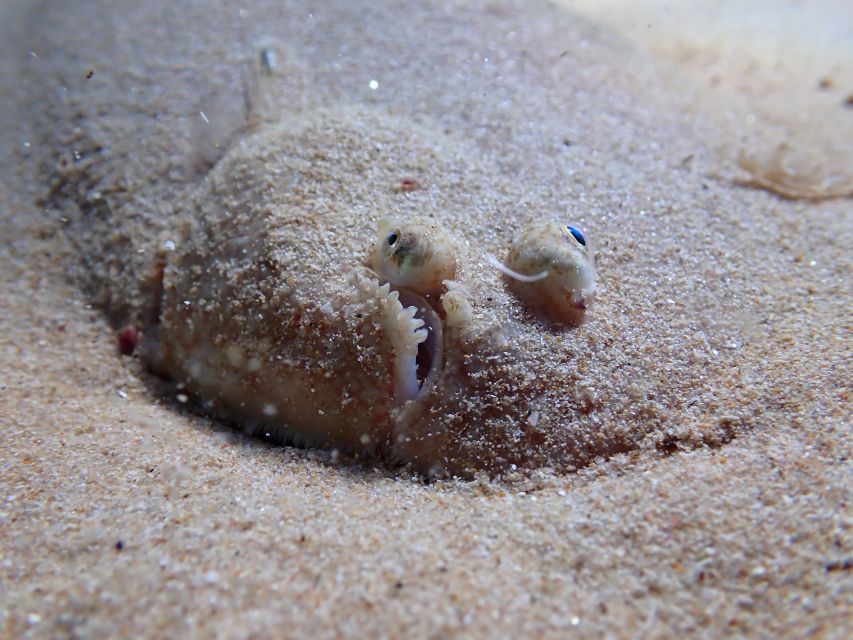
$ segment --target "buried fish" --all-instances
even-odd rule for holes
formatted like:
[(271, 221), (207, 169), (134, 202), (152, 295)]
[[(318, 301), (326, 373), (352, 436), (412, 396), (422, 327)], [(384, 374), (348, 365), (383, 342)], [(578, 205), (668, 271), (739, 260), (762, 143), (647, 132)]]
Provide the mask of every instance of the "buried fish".
[[(511, 2), (503, 9), (443, 3), (412, 7), (339, 2), (301, 23), (301, 2), (257, 2), (238, 19), (201, 1), (158, 17), (157, 30), (137, 30), (150, 17), (146, 3), (121, 2), (121, 10), (86, 3), (79, 14), (48, 5), (32, 15), (39, 50), (24, 61), (34, 90), (30, 119), (50, 184), (45, 203), (64, 230), (78, 259), (68, 270), (117, 325), (141, 329), (141, 356), (148, 367), (178, 383), (206, 412), (284, 442), (364, 453), (437, 476), (551, 467), (565, 471), (638, 446), (648, 434), (662, 433), (678, 415), (698, 422), (704, 407), (732, 398), (731, 387), (716, 384), (737, 369), (715, 333), (687, 325), (681, 300), (705, 309), (702, 286), (690, 294), (673, 274), (699, 274), (733, 249), (726, 236), (708, 235), (699, 251), (662, 254), (663, 231), (688, 247), (690, 229), (707, 228), (699, 207), (672, 208), (668, 219), (636, 214), (632, 193), (650, 189), (661, 165), (654, 153), (682, 143), (685, 133), (672, 113), (639, 107), (657, 75), (569, 13), (541, 4)], [(741, 278), (721, 280), (711, 300), (736, 300)], [(400, 45), (399, 29), (417, 24), (406, 36), (416, 56), (376, 55)], [(478, 65), (447, 66), (446, 51), (461, 46)], [(598, 245), (606, 289), (597, 289), (592, 240)], [(506, 48), (484, 57), (496, 33), (511, 33)], [(589, 147), (563, 142), (567, 125), (586, 136)], [(655, 127), (656, 145), (625, 144)]]
[[(478, 259), (467, 243), (455, 242), (440, 224), (413, 218), (378, 219), (374, 240), (359, 254), (347, 255), (346, 238), (365, 234), (337, 232), (334, 207), (320, 214), (313, 190), (323, 172), (324, 161), (302, 162), (306, 157), (319, 156), (327, 143), (321, 129), (334, 129), (343, 140), (355, 140), (368, 115), (319, 114), (302, 123), (264, 127), (236, 143), (215, 166), (192, 198), (194, 214), (191, 229), (166, 261), (155, 320), (145, 330), (144, 358), (153, 369), (179, 381), (208, 411), (275, 438), (308, 446), (342, 448), (410, 464), (428, 474), (465, 473), (500, 462), (496, 456), (454, 457), (448, 446), (484, 403), (494, 412), (490, 432), (497, 436), (490, 449), (521, 420), (519, 407), (529, 414), (515, 368), (522, 359), (509, 339), (512, 333), (492, 319), (484, 324), (474, 321), (469, 284), (456, 267)], [(593, 287), (592, 257), (561, 225), (532, 223), (508, 250), (507, 259), (519, 270), (527, 260), (541, 272), (541, 282), (524, 283), (517, 274), (507, 291), (547, 285), (528, 300), (523, 293), (510, 305), (529, 310), (531, 324), (540, 309), (553, 321), (569, 326), (580, 323), (584, 309), (564, 299), (590, 300)], [(406, 155), (406, 143), (382, 142), (385, 153)], [(337, 171), (353, 175), (357, 171), (340, 158), (335, 161)], [(505, 461), (518, 460), (518, 455), (507, 450)]]

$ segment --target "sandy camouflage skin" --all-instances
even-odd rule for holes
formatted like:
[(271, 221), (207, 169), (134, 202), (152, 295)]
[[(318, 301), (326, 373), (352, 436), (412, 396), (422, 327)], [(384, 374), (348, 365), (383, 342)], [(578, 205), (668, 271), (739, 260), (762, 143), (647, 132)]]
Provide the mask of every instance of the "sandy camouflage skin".
[[(722, 376), (740, 375), (725, 352), (708, 364), (727, 336), (713, 327), (694, 332), (690, 363), (636, 357), (682, 339), (686, 327), (706, 316), (670, 303), (680, 292), (678, 281), (651, 276), (662, 260), (676, 261), (671, 272), (704, 269), (726, 260), (733, 248), (724, 234), (709, 235), (696, 255), (657, 256), (653, 239), (665, 222), (629, 195), (657, 165), (638, 160), (642, 147), (620, 148), (619, 141), (656, 128), (656, 145), (670, 145), (675, 166), (685, 154), (680, 135), (665, 136), (668, 114), (642, 109), (633, 98), (660, 80), (655, 75), (600, 62), (596, 29), (554, 9), (553, 20), (529, 25), (520, 16), (525, 4), (445, 3), (430, 15), (426, 28), (407, 34), (416, 56), (391, 52), (401, 37), (368, 29), (372, 13), (350, 14), (344, 2), (303, 17), (300, 3), (260, 3), (248, 12), (218, 12), (205, 2), (189, 3), (163, 16), (156, 38), (134, 30), (137, 5), (88, 13), (85, 25), (50, 3), (41, 9), (38, 54), (27, 61), (37, 108), (32, 113), (49, 188), (43, 202), (72, 241), (77, 267), (70, 272), (119, 327), (132, 323), (143, 330), (142, 357), (149, 368), (175, 381), (204, 411), (280, 441), (361, 452), (436, 476), (550, 467), (569, 471), (600, 456), (633, 449), (679, 420), (688, 427), (735, 396), (717, 394)], [(389, 273), (375, 247), (388, 239), (383, 220), (415, 229), (410, 246), (431, 246)], [(738, 280), (717, 279), (717, 291), (692, 294), (695, 310), (736, 303), (749, 271), (741, 269)], [(601, 257), (596, 305), (581, 325), (593, 288), (593, 255), (566, 233), (565, 224), (582, 224)], [(487, 256), (518, 272), (543, 256), (549, 277), (531, 284), (506, 277)], [(444, 40), (468, 42), (471, 64), (443, 60)], [(674, 236), (723, 228), (681, 213), (690, 222), (666, 228)], [(406, 3), (381, 6), (382, 22), (406, 29)], [(524, 78), (532, 88), (523, 95), (504, 90), (501, 78)], [(607, 264), (629, 264), (620, 279), (607, 281)], [(724, 440), (741, 418), (727, 415), (721, 433), (709, 437)], [(594, 111), (597, 118), (573, 131), (572, 117)], [(67, 44), (68, 29), (101, 35)], [(684, 189), (702, 194), (699, 181), (689, 178)], [(468, 14), (478, 15), (477, 31), (465, 28)], [(666, 373), (676, 366), (682, 370), (675, 384)], [(537, 259), (519, 251), (532, 241)], [(634, 55), (608, 42), (617, 57)], [(456, 133), (475, 121), (473, 136)], [(570, 301), (568, 315), (552, 300)], [(496, 45), (494, 33), (513, 34)]]
[[(193, 226), (167, 259), (159, 309), (146, 332), (145, 359), (157, 371), (181, 382), (208, 410), (244, 426), (293, 443), (365, 452), (416, 466), (428, 474), (445, 472), (440, 452), (454, 435), (448, 421), (471, 420), (459, 405), (489, 397), (488, 406), (498, 410), (493, 427), (498, 434), (523, 420), (509, 402), (497, 402), (496, 392), (518, 399), (512, 367), (487, 365), (521, 360), (507, 339), (512, 333), (494, 326), (478, 327), (471, 320), (470, 302), (462, 284), (454, 281), (457, 248), (440, 226), (416, 221), (379, 221), (376, 242), (354, 259), (341, 259), (343, 249), (336, 246), (332, 215), (320, 216), (293, 195), (297, 184), (311, 184), (323, 147), (314, 141), (316, 122), (312, 119), (295, 128), (276, 124), (264, 126), (237, 142), (217, 163), (193, 198)], [(557, 225), (538, 226), (535, 242), (527, 232), (520, 241), (549, 244), (549, 252), (534, 249), (538, 268), (559, 273), (567, 263), (587, 256), (566, 249), (565, 229)], [(354, 125), (339, 114), (328, 114), (340, 131)], [(516, 289), (535, 285), (520, 282)]]

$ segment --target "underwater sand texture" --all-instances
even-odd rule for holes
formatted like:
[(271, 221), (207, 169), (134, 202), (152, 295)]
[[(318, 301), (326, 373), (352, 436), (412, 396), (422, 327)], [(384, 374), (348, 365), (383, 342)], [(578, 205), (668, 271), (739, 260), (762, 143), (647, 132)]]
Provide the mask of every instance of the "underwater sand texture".
[[(193, 5), (180, 11), (151, 4), (123, 17), (95, 6), (74, 16), (42, 10), (26, 38), (4, 38), (3, 91), (18, 110), (3, 110), (0, 124), (6, 146), (2, 186), (2, 379), (0, 626), (9, 637), (121, 635), (258, 636), (588, 636), (849, 636), (851, 607), (850, 420), (850, 208), (845, 200), (805, 206), (707, 177), (721, 162), (704, 144), (715, 133), (714, 114), (679, 108), (691, 87), (606, 32), (559, 10), (515, 4), (339, 7), (334, 15), (289, 11), (278, 23), (257, 6), (245, 18)], [(287, 43), (319, 26), (334, 33), (343, 58), (324, 69), (319, 40), (295, 64), (321, 93), (301, 98), (300, 117), (340, 130), (344, 156), (354, 127), (371, 141), (387, 135), (364, 125), (417, 120), (410, 137), (440, 146), (439, 167), (463, 163), (458, 183), (483, 227), (478, 234), (459, 228), (464, 240), (493, 250), (513, 234), (485, 203), (514, 200), (519, 225), (540, 210), (569, 211), (598, 249), (599, 296), (586, 324), (564, 335), (576, 371), (590, 379), (576, 403), (606, 391), (581, 420), (637, 425), (647, 437), (636, 452), (596, 460), (576, 473), (504, 474), (504, 482), (424, 482), (420, 477), (335, 462), (328, 452), (270, 447), (170, 402), (137, 361), (117, 358), (114, 333), (90, 304), (99, 292), (120, 323), (145, 306), (137, 285), (170, 235), (172, 204), (187, 195), (186, 166), (199, 167), (192, 112), (180, 104), (217, 82), (240, 92), (239, 67), (251, 59), (242, 40), (269, 38), (270, 24), (280, 25)], [(28, 172), (85, 122), (96, 129), (81, 139), (107, 140), (126, 155), (118, 165), (95, 153), (89, 173), (114, 186), (115, 237), (64, 232), (69, 212), (31, 204), (48, 189)], [(578, 56), (563, 74), (536, 64), (489, 91), (509, 102), (474, 100), (477, 74), (446, 80), (446, 93), (413, 70), (411, 43), (424, 59), (466, 60), (473, 42), (495, 59), (510, 37), (497, 38), (501, 25), (538, 34), (566, 25), (551, 63), (566, 49)], [(110, 33), (125, 45), (108, 59), (125, 64), (125, 93), (102, 90), (94, 117), (58, 85), (49, 104), (27, 102), (28, 91), (44, 92), (54, 69), (78, 65), (84, 78), (99, 45), (110, 49)], [(417, 211), (447, 201), (429, 173), (424, 192), (369, 194)], [(391, 48), (421, 94), (401, 81), (377, 104), (386, 80), (377, 51)], [(357, 205), (385, 177), (399, 179), (380, 159), (361, 181), (339, 175)], [(184, 82), (151, 87), (143, 67), (160, 63)], [(654, 403), (666, 418), (626, 419), (629, 409)], [(467, 254), (465, 269), (486, 279), (487, 265)], [(480, 150), (464, 163), (452, 154), (471, 145)], [(105, 270), (74, 270), (81, 257)], [(680, 389), (692, 389), (696, 404), (678, 398)], [(22, 74), (20, 57), (42, 69)], [(170, 112), (187, 126), (169, 128)], [(74, 118), (59, 117), (70, 103)]]
[[(677, 86), (625, 45), (555, 8), (542, 8), (548, 20), (521, 20), (512, 5), (437, 9), (413, 26), (405, 6), (358, 12), (348, 5), (293, 21), (297, 6), (257, 9), (243, 16), (191, 5), (160, 17), (156, 34), (140, 33), (134, 7), (101, 11), (78, 26), (64, 11), (43, 10), (27, 75), (34, 78), (35, 118), (51, 187), (44, 199), (80, 254), (80, 279), (118, 326), (134, 322), (161, 343), (163, 353), (151, 358), (212, 412), (284, 441), (375, 452), (433, 475), (550, 467), (570, 471), (599, 456), (675, 439), (718, 444), (767, 420), (765, 351), (775, 320), (754, 303), (770, 265), (760, 243), (788, 236), (788, 227), (744, 192), (710, 180), (692, 168), (717, 159), (703, 141), (715, 131), (687, 116)], [(470, 322), (454, 330), (445, 327), (444, 367), (411, 405), (396, 406), (390, 389), (391, 344), (372, 329), (383, 321), (348, 282), (367, 257), (381, 217), (410, 217), (443, 226), (459, 243), (457, 281), (473, 311)], [(563, 221), (584, 227), (596, 255), (599, 286), (589, 321), (577, 329), (551, 328), (538, 321), (512, 294), (485, 254), (505, 256), (510, 241), (535, 220)], [(237, 117), (247, 98), (246, 75), (261, 46), (274, 53), (273, 89), (253, 125)], [(158, 264), (166, 260), (162, 308), (156, 302)], [(227, 34), (216, 40), (184, 33), (187, 20), (201, 33)], [(413, 177), (423, 188), (405, 193), (394, 187)], [(202, 146), (213, 134), (222, 158)], [(100, 34), (96, 37), (67, 41), (67, 32)], [(655, 185), (662, 173), (678, 177), (662, 189)]]
[(803, 0), (781, 4), (772, 0), (723, 0), (715, 3), (693, 0), (672, 3), (667, 0), (558, 0), (562, 4), (610, 26), (638, 45), (693, 77), (706, 108), (710, 101), (734, 136), (719, 147), (722, 153), (737, 160), (740, 170), (731, 177), (748, 186), (765, 189), (789, 199), (818, 200), (853, 196), (853, 146), (848, 142), (853, 136), (853, 47), (853, 5), (845, 0)]

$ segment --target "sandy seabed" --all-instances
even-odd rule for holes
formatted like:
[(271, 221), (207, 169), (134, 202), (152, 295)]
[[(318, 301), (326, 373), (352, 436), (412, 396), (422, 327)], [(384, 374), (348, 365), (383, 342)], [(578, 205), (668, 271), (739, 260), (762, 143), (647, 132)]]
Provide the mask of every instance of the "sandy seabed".
[[(721, 306), (738, 328), (736, 352), (719, 356), (738, 365), (737, 398), (749, 398), (749, 416), (731, 440), (703, 442), (702, 432), (673, 418), (671, 433), (629, 453), (598, 460), (572, 474), (539, 471), (491, 480), (425, 482), (422, 477), (351, 461), (336, 461), (326, 452), (271, 446), (187, 410), (133, 359), (117, 356), (114, 330), (75, 283), (78, 258), (56, 221), (35, 204), (45, 190), (32, 171), (38, 159), (26, 124), (28, 80), (20, 75), (21, 57), (38, 48), (20, 37), (3, 38), (0, 68), (4, 105), (0, 118), (3, 146), (0, 221), (0, 637), (635, 637), (849, 637), (853, 632), (853, 439), (851, 433), (853, 216), (849, 198), (803, 203), (735, 185), (738, 167), (725, 156), (698, 151), (691, 180), (707, 184), (721, 203), (738, 202), (756, 214), (729, 227), (733, 243), (743, 244), (729, 266), (736, 282), (738, 268), (755, 274), (748, 313)], [(701, 134), (729, 127), (719, 145), (733, 157), (746, 134), (738, 127), (749, 100), (738, 97), (728, 112), (725, 98), (699, 87), (681, 105), (696, 112)], [(593, 113), (586, 145), (621, 156), (664, 157), (674, 149), (669, 138), (654, 150), (639, 136), (617, 147)], [(610, 289), (595, 313), (616, 309), (620, 283), (644, 276), (619, 260), (618, 247), (601, 248)], [(652, 172), (649, 194), (670, 193), (675, 210), (686, 205), (683, 171)], [(843, 107), (844, 87), (836, 88), (822, 129), (849, 132), (852, 113)], [(697, 75), (659, 62), (671, 86), (692, 87)], [(584, 170), (608, 192), (607, 171), (625, 171), (602, 161)], [(597, 51), (628, 46), (604, 29)], [(683, 253), (698, 255), (706, 250), (673, 231)], [(667, 135), (685, 134), (681, 152), (698, 134), (677, 123)], [(672, 255), (674, 240), (659, 234), (655, 254)], [(670, 99), (654, 94), (642, 106), (671, 108)], [(695, 214), (717, 224), (711, 208)], [(595, 221), (601, 234), (618, 229)], [(766, 136), (785, 128), (782, 120)], [(681, 280), (698, 287), (689, 273)]]

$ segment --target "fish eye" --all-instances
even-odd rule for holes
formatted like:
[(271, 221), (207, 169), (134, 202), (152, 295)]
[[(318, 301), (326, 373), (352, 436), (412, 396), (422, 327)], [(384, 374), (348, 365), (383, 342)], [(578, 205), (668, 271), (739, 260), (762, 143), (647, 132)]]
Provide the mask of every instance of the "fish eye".
[(369, 261), (371, 267), (382, 281), (390, 283), (393, 288), (404, 288), (419, 294), (425, 293), (438, 294), (444, 280), (453, 280), (456, 268), (455, 245), (444, 230), (434, 225), (422, 223), (416, 219), (390, 222), (386, 220), (380, 221)]
[(530, 224), (511, 242), (505, 265), (494, 259), (489, 261), (504, 274), (510, 291), (536, 315), (553, 324), (576, 326), (583, 321), (587, 308), (593, 299), (595, 290), (595, 273), (594, 258), (582, 231), (567, 224), (538, 221)]
[(586, 247), (586, 241), (584, 236), (582, 232), (578, 229), (570, 225), (566, 225), (566, 228), (579, 244)]

